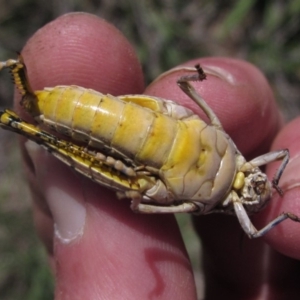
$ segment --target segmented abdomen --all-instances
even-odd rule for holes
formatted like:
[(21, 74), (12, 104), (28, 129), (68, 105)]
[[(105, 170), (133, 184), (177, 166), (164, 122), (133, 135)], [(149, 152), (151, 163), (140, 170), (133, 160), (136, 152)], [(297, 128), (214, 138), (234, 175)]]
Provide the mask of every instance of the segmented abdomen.
[(163, 165), (169, 155), (174, 140), (176, 136), (178, 124), (177, 120), (170, 117), (130, 102), (123, 101), (116, 97), (109, 95), (104, 95), (95, 91), (73, 86), (59, 86), (54, 88), (50, 88), (36, 92), (38, 99), (38, 104), (41, 114), (40, 118), (42, 122), (59, 132), (69, 136), (73, 139), (79, 141), (86, 143), (90, 146), (99, 149), (105, 149), (109, 152), (115, 151), (123, 154), (131, 160), (156, 167)]

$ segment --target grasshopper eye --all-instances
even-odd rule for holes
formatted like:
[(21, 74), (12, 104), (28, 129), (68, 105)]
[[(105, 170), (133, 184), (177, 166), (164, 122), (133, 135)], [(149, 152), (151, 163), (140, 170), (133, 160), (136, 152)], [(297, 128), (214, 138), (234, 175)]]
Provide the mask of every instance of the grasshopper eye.
[(254, 185), (254, 189), (257, 194), (257, 195), (261, 195), (265, 190), (265, 182), (261, 181), (257, 182)]

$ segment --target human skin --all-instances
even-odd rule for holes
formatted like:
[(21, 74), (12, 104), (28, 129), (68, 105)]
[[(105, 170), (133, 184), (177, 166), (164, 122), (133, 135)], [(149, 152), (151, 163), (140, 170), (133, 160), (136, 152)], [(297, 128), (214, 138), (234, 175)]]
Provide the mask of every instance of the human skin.
[[(132, 213), (129, 200), (117, 200), (114, 193), (82, 177), (44, 151), (27, 145), (23, 138), (21, 144), (25, 167), (32, 193), (35, 221), (38, 233), (48, 249), (56, 279), (55, 299), (197, 299), (191, 266), (177, 225), (173, 215), (145, 215)], [(34, 90), (60, 85), (74, 84), (114, 95), (135, 94), (146, 94), (170, 99), (190, 108), (203, 116), (201, 110), (176, 86), (176, 81), (182, 73), (172, 73), (144, 89), (142, 71), (133, 49), (119, 31), (105, 21), (89, 14), (77, 13), (62, 16), (42, 28), (28, 41), (22, 52), (28, 71), (31, 84)], [(287, 168), (280, 182), (280, 186), (287, 191), (282, 198), (275, 194), (269, 206), (261, 213), (251, 219), (257, 228), (261, 228), (284, 211), (300, 215), (300, 196), (297, 181), (299, 177), (299, 134), (300, 118), (284, 126), (269, 85), (259, 70), (250, 64), (239, 60), (209, 57), (186, 62), (189, 67), (199, 63), (203, 66), (220, 67), (225, 80), (210, 75), (206, 81), (193, 84), (198, 92), (208, 103), (220, 119), (225, 129), (248, 160), (271, 149), (289, 148), (292, 162)], [(194, 217), (195, 228), (203, 243), (203, 266), (206, 277), (206, 300), (229, 296), (233, 299), (278, 299), (283, 295), (296, 296), (299, 289), (296, 279), (299, 272), (300, 244), (300, 224), (288, 220), (279, 225), (262, 238), (250, 240), (246, 237), (241, 240), (241, 229), (235, 217), (219, 215)], [(15, 109), (27, 120), (33, 120), (19, 105), (20, 97), (16, 96)], [(274, 175), (278, 164), (271, 164), (266, 171), (270, 179)]]

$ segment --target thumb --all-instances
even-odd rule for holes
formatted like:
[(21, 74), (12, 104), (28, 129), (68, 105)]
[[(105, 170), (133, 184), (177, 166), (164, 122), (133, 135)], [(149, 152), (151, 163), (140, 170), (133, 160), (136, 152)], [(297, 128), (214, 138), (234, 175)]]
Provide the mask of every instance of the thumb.
[[(53, 260), (55, 264), (56, 280), (55, 299), (146, 299), (150, 298), (173, 299), (196, 299), (195, 289), (192, 271), (174, 216), (149, 216), (133, 214), (127, 201), (118, 201), (113, 193), (99, 186), (77, 174), (42, 150), (27, 143), (25, 150), (22, 146), (27, 173), (34, 199), (36, 224), (41, 237), (51, 251), (53, 238), (52, 231), (54, 223), (54, 241)], [(69, 14), (59, 18), (38, 31), (30, 40), (22, 53), (27, 64), (29, 77), (34, 89), (61, 84), (68, 85), (75, 84), (115, 95), (142, 92), (143, 79), (138, 61), (131, 46), (119, 32), (106, 22), (88, 14)]]

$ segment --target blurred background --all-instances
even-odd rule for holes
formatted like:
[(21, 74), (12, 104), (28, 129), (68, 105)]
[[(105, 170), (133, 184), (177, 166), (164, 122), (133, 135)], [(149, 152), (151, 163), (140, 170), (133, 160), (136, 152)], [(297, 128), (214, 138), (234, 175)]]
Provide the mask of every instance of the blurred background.
[[(0, 60), (14, 57), (34, 32), (47, 23), (65, 13), (75, 11), (89, 12), (105, 19), (113, 24), (131, 41), (137, 52), (146, 75), (146, 83), (150, 83), (156, 76), (180, 63), (201, 56), (227, 56), (244, 59), (258, 66), (269, 80), (279, 105), (287, 121), (300, 115), (300, 0), (245, 0), (241, 1), (227, 0), (220, 1), (214, 0), (191, 1), (179, 0), (150, 1), (144, 0), (89, 0), (85, 1), (73, 0), (56, 0), (48, 1), (26, 0), (0, 0)], [(18, 149), (17, 136), (0, 129), (0, 299), (28, 299), (32, 300), (43, 299), (53, 299), (53, 280), (47, 264), (46, 254), (34, 232), (30, 208), (30, 196), (22, 172), (22, 166)], [(199, 285), (199, 299), (201, 299), (202, 282), (200, 261), (198, 253), (200, 245), (193, 231), (189, 216), (179, 216), (178, 220), (192, 261), (195, 267), (194, 271)], [(9, 75), (5, 72), (0, 72), (0, 108), (11, 108), (13, 88)]]

